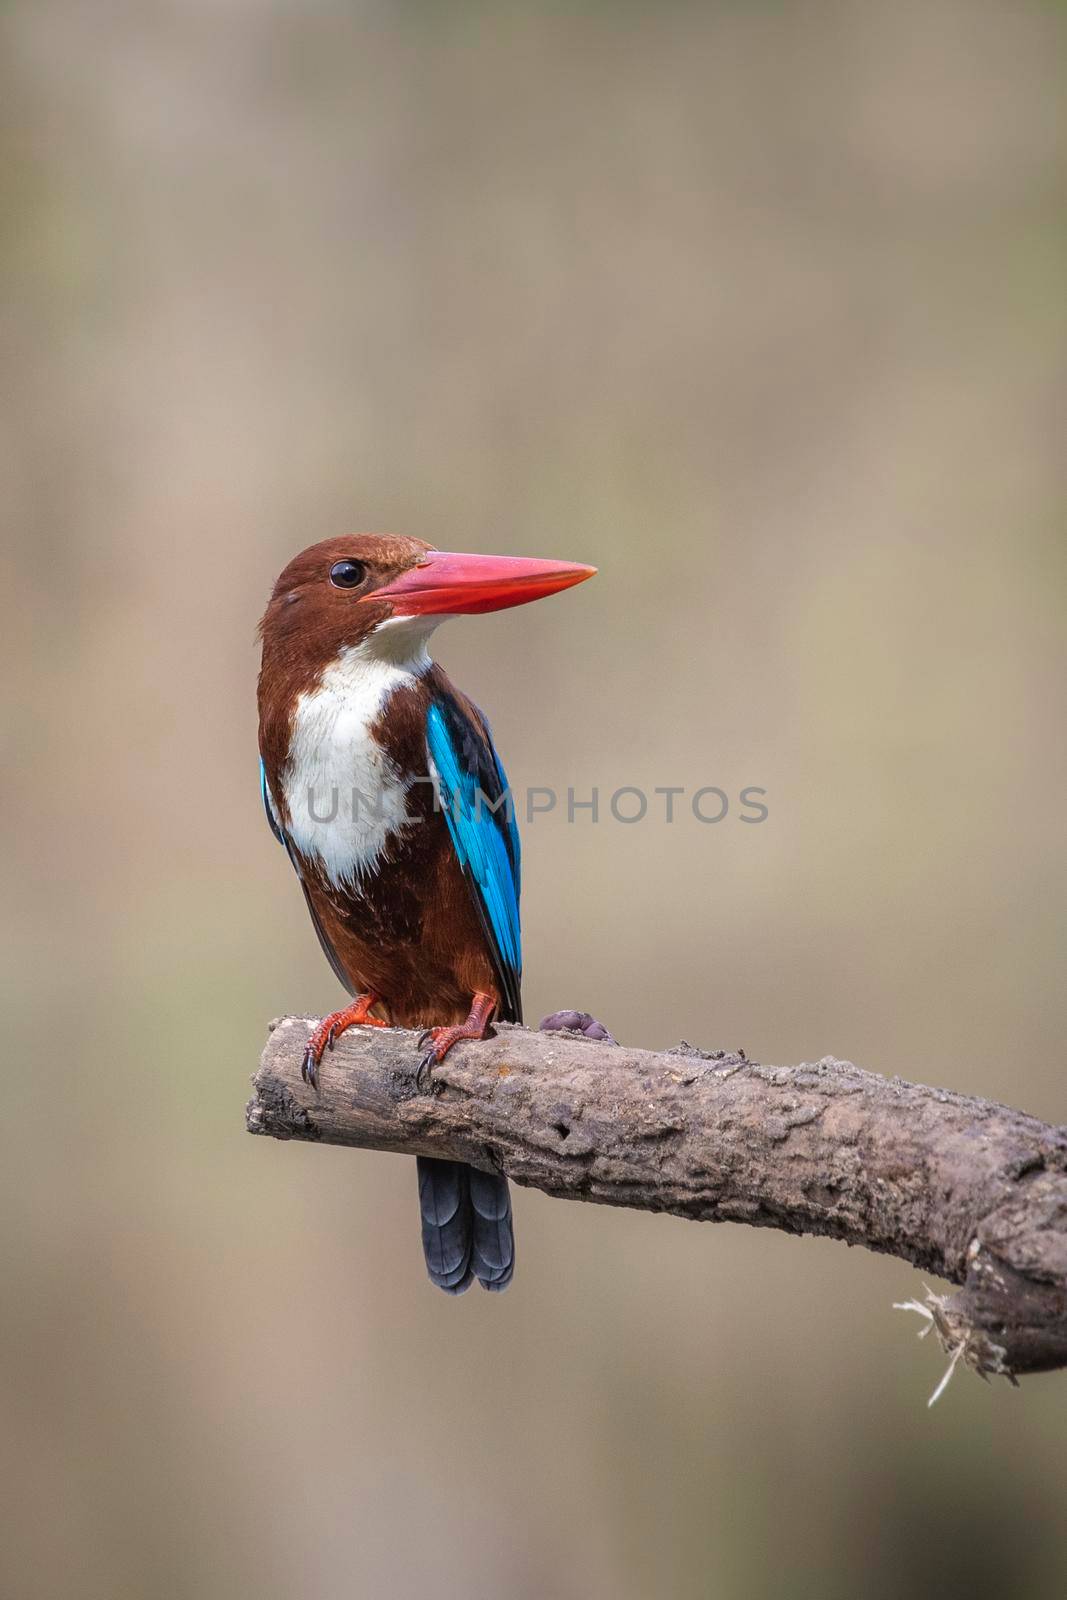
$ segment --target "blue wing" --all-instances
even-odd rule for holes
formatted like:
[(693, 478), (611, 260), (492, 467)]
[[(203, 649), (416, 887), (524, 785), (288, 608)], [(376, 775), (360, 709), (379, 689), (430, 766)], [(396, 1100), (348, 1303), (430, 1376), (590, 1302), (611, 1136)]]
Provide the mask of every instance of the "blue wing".
[(489, 735), (449, 694), (437, 693), (427, 713), (427, 743), (430, 757), (437, 774), (443, 807), (453, 847), (470, 884), (501, 987), (500, 1017), (504, 1020), (521, 1021), (520, 846), (507, 781)]
[(268, 822), (275, 837), (284, 847), (301, 883), (310, 917), (321, 947), (335, 975), (344, 988), (354, 995), (356, 990), (340, 961), (337, 953), (325, 932), (310, 896), (298, 859), (276, 811), (269, 789), (264, 764), (261, 758), (260, 765), (261, 794)]
[(261, 757), (260, 766), (261, 796), (268, 823), (275, 838), (288, 849), (287, 837), (277, 817), (271, 797), (267, 781), (264, 762)]

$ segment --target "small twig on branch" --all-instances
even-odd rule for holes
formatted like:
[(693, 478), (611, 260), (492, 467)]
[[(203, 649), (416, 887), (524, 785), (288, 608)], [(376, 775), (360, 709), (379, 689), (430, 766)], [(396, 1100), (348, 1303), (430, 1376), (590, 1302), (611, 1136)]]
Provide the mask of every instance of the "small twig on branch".
[(272, 1027), (246, 1113), (252, 1133), (463, 1160), (559, 1197), (828, 1236), (891, 1254), (961, 1286), (957, 1293), (909, 1303), (936, 1329), (947, 1352), (982, 1374), (1016, 1375), (1067, 1366), (1067, 1131), (996, 1103), (875, 1075), (831, 1057), (809, 1066), (773, 1067), (684, 1045), (665, 1053), (637, 1050), (567, 1034), (501, 1026), (493, 1040), (455, 1047), (443, 1064), (419, 1079), (417, 1035), (396, 1029), (351, 1029), (323, 1061), (318, 1094), (302, 1082), (300, 1066), (312, 1021), (288, 1016)]

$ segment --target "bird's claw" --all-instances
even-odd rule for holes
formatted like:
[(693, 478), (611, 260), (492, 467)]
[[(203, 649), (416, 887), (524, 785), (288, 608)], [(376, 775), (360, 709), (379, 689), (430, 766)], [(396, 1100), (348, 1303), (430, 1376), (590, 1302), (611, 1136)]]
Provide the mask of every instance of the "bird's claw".
[(348, 1028), (355, 1026), (386, 1027), (388, 1023), (367, 1013), (377, 1000), (377, 996), (371, 992), (360, 996), (348, 1008), (332, 1014), (318, 1023), (310, 1036), (302, 1062), (301, 1075), (304, 1081), (317, 1091), (318, 1085), (318, 1069), (326, 1050), (333, 1050), (337, 1040)]
[(494, 1001), (488, 995), (476, 993), (472, 1001), (471, 1010), (465, 1022), (432, 1026), (424, 1030), (419, 1036), (418, 1043), (420, 1047), (428, 1045), (421, 1056), (417, 1076), (420, 1081), (425, 1073), (443, 1062), (449, 1051), (462, 1040), (482, 1040), (490, 1034), (489, 1026), (494, 1008)]
[(311, 1034), (302, 1059), (301, 1074), (303, 1081), (317, 1092), (319, 1085), (318, 1070), (326, 1048), (333, 1048), (334, 1027), (326, 1028), (320, 1023)]
[(446, 1030), (440, 1027), (434, 1028), (425, 1029), (419, 1036), (418, 1042), (420, 1053), (416, 1074), (416, 1083), (423, 1092), (429, 1090), (433, 1070), (443, 1060), (443, 1052), (438, 1051), (438, 1036)]
[[(419, 1036), (418, 1043), (422, 1052), (418, 1070), (420, 1077), (442, 1062), (448, 1050), (456, 1040), (458, 1029), (442, 1026), (426, 1028)], [(453, 1035), (446, 1040), (445, 1035)]]
[(318, 1062), (313, 1046), (310, 1042), (304, 1053), (301, 1068), (301, 1077), (311, 1088), (318, 1090), (318, 1078), (317, 1074)]

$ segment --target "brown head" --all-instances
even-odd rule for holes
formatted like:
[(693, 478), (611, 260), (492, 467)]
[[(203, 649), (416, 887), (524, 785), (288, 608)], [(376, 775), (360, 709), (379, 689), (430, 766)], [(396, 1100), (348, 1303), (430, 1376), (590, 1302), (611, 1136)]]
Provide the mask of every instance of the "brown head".
[(416, 564), (431, 548), (421, 540), (383, 535), (359, 534), (332, 538), (313, 545), (293, 558), (278, 577), (260, 625), (264, 672), (287, 671), (299, 664), (312, 680), (345, 649), (359, 644), (390, 615), (390, 601), (377, 596), (396, 578)]
[(259, 684), (261, 724), (276, 727), (279, 742), (297, 695), (314, 687), (325, 670), (346, 652), (362, 647), (387, 659), (408, 659), (417, 654), (436, 625), (450, 616), (492, 611), (522, 604), (574, 585), (595, 574), (595, 567), (555, 561), (442, 552), (419, 539), (377, 534), (355, 534), (324, 540), (297, 555), (279, 576), (260, 625), (263, 653)]
[(595, 568), (571, 563), (443, 552), (416, 538), (369, 534), (335, 537), (310, 547), (292, 560), (278, 578), (260, 626), (264, 674), (289, 676), (295, 671), (312, 680), (342, 653), (380, 633), (383, 654), (391, 649), (392, 625), (411, 620), (412, 626), (403, 633), (426, 635), (447, 616), (491, 611), (522, 604), (572, 586), (593, 575)]

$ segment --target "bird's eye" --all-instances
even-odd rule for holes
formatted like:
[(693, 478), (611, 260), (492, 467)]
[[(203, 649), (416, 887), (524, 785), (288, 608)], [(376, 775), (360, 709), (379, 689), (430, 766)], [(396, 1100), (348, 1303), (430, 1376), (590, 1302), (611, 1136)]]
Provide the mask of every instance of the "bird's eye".
[(366, 574), (366, 570), (364, 564), (354, 560), (346, 559), (333, 564), (330, 574), (331, 582), (336, 586), (342, 588), (354, 588), (362, 583)]

